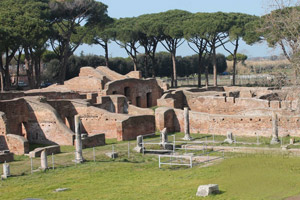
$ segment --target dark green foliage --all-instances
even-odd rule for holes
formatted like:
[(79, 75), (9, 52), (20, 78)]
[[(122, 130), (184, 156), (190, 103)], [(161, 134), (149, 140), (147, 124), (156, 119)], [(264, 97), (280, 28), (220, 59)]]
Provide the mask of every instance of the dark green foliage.
[[(68, 69), (66, 74), (67, 80), (75, 77), (79, 75), (80, 68), (87, 66), (96, 67), (105, 65), (105, 57), (101, 56), (91, 55), (82, 55), (80, 56), (71, 56), (68, 61)], [(176, 63), (178, 70), (178, 76), (182, 77), (187, 76), (193, 75), (197, 73), (198, 59), (197, 55), (183, 57), (179, 56), (176, 57)], [(172, 70), (172, 60), (170, 54), (166, 52), (160, 52), (156, 54), (155, 62), (156, 64), (154, 68), (155, 72), (158, 77), (167, 77), (171, 74)], [(119, 73), (124, 75), (132, 71), (132, 62), (130, 58), (125, 58), (118, 57), (109, 59), (109, 68)], [(53, 59), (48, 63), (46, 65), (45, 79), (55, 81), (57, 80), (58, 76), (59, 61), (57, 59)], [(227, 68), (226, 60), (225, 56), (221, 54), (217, 54), (217, 72), (220, 73), (225, 72)], [(207, 55), (203, 60), (204, 65), (208, 65), (209, 73), (213, 73), (213, 66), (211, 61)], [(138, 66), (142, 66), (144, 61), (144, 55), (139, 55), (137, 59)], [(138, 70), (142, 71), (143, 75), (145, 74), (144, 68), (138, 67)], [(151, 61), (149, 64), (152, 69), (153, 66)]]
[[(247, 55), (238, 53), (237, 52), (236, 56), (237, 61), (241, 62), (239, 61), (245, 62), (243, 61), (247, 60), (248, 56), (247, 58)], [(230, 55), (225, 58), (229, 61), (232, 61), (233, 59), (233, 55)]]

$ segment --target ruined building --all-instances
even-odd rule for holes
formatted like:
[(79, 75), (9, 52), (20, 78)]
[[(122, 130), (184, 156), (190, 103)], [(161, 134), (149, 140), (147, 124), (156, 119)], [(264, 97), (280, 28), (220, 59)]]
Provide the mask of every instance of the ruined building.
[(124, 76), (110, 70), (106, 67), (99, 67), (95, 69), (90, 67), (81, 68), (80, 76), (65, 82), (65, 85), (53, 85), (47, 88), (27, 91), (25, 92), (12, 92), (2, 93), (0, 97), (0, 130), (0, 151), (9, 150), (16, 154), (21, 154), (28, 153), (29, 149), (29, 143), (47, 144), (74, 145), (74, 115), (80, 115), (82, 125), (82, 129), (85, 137), (83, 141), (85, 147), (94, 146), (98, 143), (103, 143), (103, 134), (105, 134), (105, 138), (116, 138), (119, 140), (125, 140), (134, 139), (137, 135), (155, 133), (155, 119), (153, 111), (145, 108), (155, 106), (158, 98), (162, 97), (163, 89), (167, 86), (154, 79), (141, 79), (141, 72), (132, 72)]
[[(47, 88), (22, 92), (9, 92), (0, 94), (0, 151), (8, 150), (16, 154), (24, 154), (29, 152), (29, 143), (69, 145), (74, 145), (74, 115), (80, 115), (83, 134), (83, 146), (90, 147), (105, 143), (105, 138), (115, 138), (119, 140), (127, 140), (134, 139), (139, 135), (147, 134), (167, 128), (168, 132), (184, 131), (183, 108), (187, 106), (190, 110), (190, 133), (210, 133), (224, 135), (229, 131), (236, 135), (251, 136), (272, 136), (272, 114), (276, 113), (278, 117), (278, 127), (279, 135), (300, 136), (299, 95), (299, 89), (289, 88), (278, 89), (274, 88), (217, 87), (213, 87), (205, 89), (185, 88), (174, 90), (169, 90), (167, 85), (155, 79), (142, 79), (140, 72), (132, 72), (123, 76), (105, 67), (92, 68), (83, 66), (78, 77), (66, 81), (64, 85), (53, 85)], [(160, 106), (154, 111), (149, 107)]]

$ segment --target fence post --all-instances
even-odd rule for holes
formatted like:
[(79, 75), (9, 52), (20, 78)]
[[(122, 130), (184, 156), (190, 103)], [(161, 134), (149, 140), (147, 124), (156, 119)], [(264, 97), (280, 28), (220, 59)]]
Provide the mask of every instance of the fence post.
[(143, 157), (144, 155), (144, 146), (143, 135), (142, 137), (142, 147)]
[(130, 141), (128, 141), (128, 158), (130, 158)]
[(31, 163), (31, 175), (33, 172), (33, 162), (32, 157), (30, 157)]
[(193, 167), (192, 162), (192, 156), (190, 156), (190, 168), (192, 168)]
[(54, 153), (52, 153), (52, 168), (54, 171)]
[(207, 152), (207, 162), (209, 162), (209, 152)]
[(159, 155), (159, 168), (161, 168), (161, 155)]
[(173, 135), (173, 153), (175, 153), (175, 146), (176, 146), (175, 142), (176, 140), (175, 135)]
[(236, 136), (234, 134), (234, 141), (236, 147), (237, 139), (236, 141)]
[(112, 145), (112, 155), (113, 159), (115, 159), (114, 154), (114, 145)]
[(95, 158), (95, 147), (93, 147), (93, 157), (94, 163), (96, 159)]

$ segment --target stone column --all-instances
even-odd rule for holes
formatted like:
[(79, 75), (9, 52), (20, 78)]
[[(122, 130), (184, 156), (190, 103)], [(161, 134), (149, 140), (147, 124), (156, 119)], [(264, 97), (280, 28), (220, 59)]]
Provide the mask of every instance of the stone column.
[(75, 162), (77, 163), (81, 163), (83, 162), (82, 149), (81, 131), (81, 126), (80, 128), (81, 124), (80, 117), (81, 116), (77, 115), (75, 117), (75, 147)]
[(161, 133), (161, 144), (169, 143), (168, 142), (168, 137), (167, 132), (167, 128), (164, 128)]
[(3, 175), (1, 176), (3, 179), (7, 179), (8, 176), (9, 178), (10, 174), (10, 165), (8, 163), (4, 163), (3, 166)]
[(183, 139), (184, 140), (190, 140), (192, 139), (190, 135), (189, 124), (189, 109), (190, 108), (186, 107), (184, 109), (184, 131), (185, 135)]
[(140, 136), (137, 136), (137, 146), (133, 149), (137, 152), (142, 153), (143, 147), (142, 146), (143, 138), (140, 134)]
[(48, 168), (47, 156), (47, 152), (46, 149), (42, 151), (41, 154), (41, 169), (43, 170), (47, 170)]
[(226, 143), (232, 144), (234, 142), (233, 137), (233, 136), (232, 132), (228, 131), (227, 134), (227, 138), (223, 141)]
[(281, 141), (278, 138), (278, 119), (277, 114), (273, 112), (272, 117), (272, 138), (270, 144), (277, 144)]

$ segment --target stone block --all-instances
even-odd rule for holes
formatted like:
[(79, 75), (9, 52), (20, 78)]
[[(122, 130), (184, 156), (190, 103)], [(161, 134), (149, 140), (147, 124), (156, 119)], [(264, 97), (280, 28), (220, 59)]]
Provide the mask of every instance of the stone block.
[(14, 159), (14, 154), (12, 153), (1, 153), (0, 151), (0, 163), (9, 162), (13, 161)]
[(55, 190), (53, 191), (55, 192), (61, 192), (69, 190), (69, 188), (59, 188)]
[(106, 156), (110, 158), (114, 159), (118, 157), (118, 153), (116, 152), (109, 152), (104, 154), (106, 155)]
[(233, 137), (233, 136), (232, 132), (227, 132), (227, 137), (224, 141), (224, 143), (232, 144), (234, 142)]
[(196, 196), (204, 197), (214, 194), (218, 194), (220, 192), (219, 189), (218, 185), (216, 184), (211, 184), (207, 185), (201, 185), (199, 186), (197, 191)]
[(41, 152), (45, 150), (46, 150), (48, 155), (56, 154), (61, 152), (60, 150), (60, 146), (58, 145), (54, 145), (45, 147), (39, 148), (37, 148), (30, 152), (29, 153), (29, 157), (36, 158), (34, 157), (39, 157), (41, 156)]

